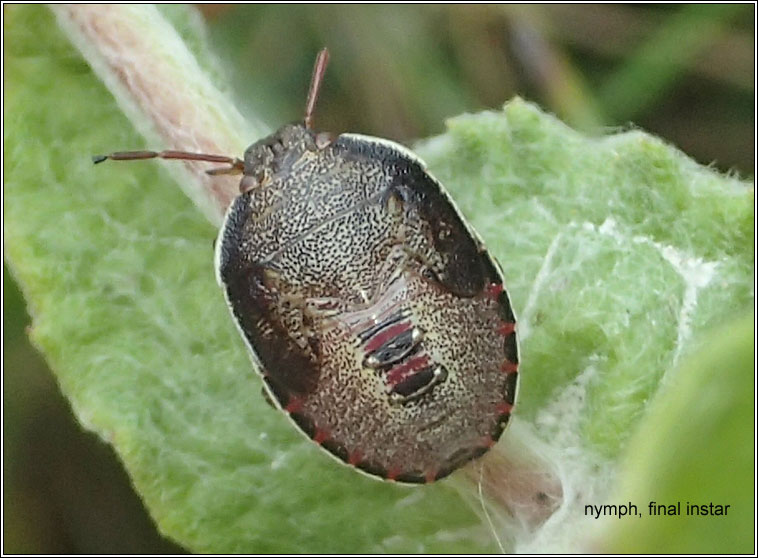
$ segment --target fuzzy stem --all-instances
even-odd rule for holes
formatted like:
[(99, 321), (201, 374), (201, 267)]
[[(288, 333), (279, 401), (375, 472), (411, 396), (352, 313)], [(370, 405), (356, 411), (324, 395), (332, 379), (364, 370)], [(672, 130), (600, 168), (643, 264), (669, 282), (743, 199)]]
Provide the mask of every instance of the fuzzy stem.
[[(248, 144), (268, 132), (261, 124), (251, 124), (242, 117), (230, 99), (215, 86), (172, 26), (153, 5), (56, 5), (52, 7), (62, 28), (115, 97), (119, 105), (135, 127), (155, 148), (219, 154), (239, 157)], [(238, 193), (239, 178), (206, 175), (208, 164), (191, 161), (168, 163), (185, 192), (212, 222), (218, 224), (230, 202)], [(93, 152), (133, 149), (139, 146), (93, 146)]]
[(504, 544), (499, 538), (504, 535), (510, 538), (509, 543), (531, 537), (564, 503), (564, 492), (560, 474), (543, 442), (525, 424), (514, 421), (503, 435), (499, 443), (483, 457), (470, 463), (451, 478), (452, 483), (491, 527), (493, 535), (502, 549)]

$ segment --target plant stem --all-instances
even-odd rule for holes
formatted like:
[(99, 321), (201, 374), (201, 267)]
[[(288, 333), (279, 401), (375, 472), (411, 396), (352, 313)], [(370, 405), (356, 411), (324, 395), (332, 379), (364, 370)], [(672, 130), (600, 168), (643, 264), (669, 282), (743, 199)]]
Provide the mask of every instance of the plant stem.
[(500, 546), (504, 546), (499, 536), (504, 535), (518, 540), (531, 537), (564, 503), (564, 490), (558, 470), (552, 463), (548, 451), (544, 451), (543, 444), (525, 424), (516, 422), (508, 427), (498, 444), (480, 459), (473, 461), (451, 478), (452, 483), (489, 524)]
[[(173, 27), (154, 6), (102, 5), (56, 5), (52, 7), (61, 26), (114, 96), (124, 112), (153, 148), (219, 154), (239, 157), (247, 146), (268, 131), (261, 125), (252, 125), (242, 117), (231, 100), (214, 85)], [(171, 161), (172, 172), (182, 173), (177, 179), (185, 192), (212, 222), (218, 224), (231, 200), (237, 195), (239, 178), (207, 175), (208, 164), (186, 160), (182, 165)], [(93, 146), (93, 152), (132, 149), (140, 146)]]

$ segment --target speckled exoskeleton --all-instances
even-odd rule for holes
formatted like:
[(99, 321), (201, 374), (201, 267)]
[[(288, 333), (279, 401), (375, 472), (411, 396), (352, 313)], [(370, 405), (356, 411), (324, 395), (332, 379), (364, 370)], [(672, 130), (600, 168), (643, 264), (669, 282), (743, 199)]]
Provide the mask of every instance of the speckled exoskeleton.
[(216, 276), (270, 397), (308, 437), (342, 461), (374, 476), (406, 483), (425, 483), (440, 479), (492, 447), (503, 432), (514, 404), (519, 366), (515, 321), (500, 269), (438, 181), (431, 176), (422, 161), (406, 148), (390, 141), (352, 134), (330, 135), (313, 131), (311, 124), (313, 109), (328, 57), (325, 49), (317, 59), (303, 123), (287, 125), (248, 148), (243, 159), (175, 152), (126, 152), (95, 159), (188, 158), (229, 163), (229, 167), (208, 172), (242, 172), (241, 192), (228, 209), (216, 246)]

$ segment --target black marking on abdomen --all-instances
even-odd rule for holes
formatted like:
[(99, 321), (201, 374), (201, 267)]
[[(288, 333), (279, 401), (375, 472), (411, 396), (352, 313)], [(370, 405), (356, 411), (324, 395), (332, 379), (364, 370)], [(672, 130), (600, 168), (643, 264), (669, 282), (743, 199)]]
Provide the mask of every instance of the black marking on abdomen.
[(358, 335), (362, 342), (366, 342), (371, 337), (372, 337), (381, 330), (403, 319), (406, 315), (403, 310), (400, 310), (385, 320), (377, 323), (373, 326), (359, 333)]
[(405, 397), (409, 397), (423, 388), (433, 381), (435, 374), (434, 374), (436, 366), (430, 366), (413, 374), (393, 387), (392, 392)]
[(411, 328), (401, 332), (397, 335), (389, 339), (366, 357), (365, 364), (372, 368), (377, 368), (391, 365), (401, 360), (410, 354), (413, 350), (421, 341), (421, 336), (418, 330), (411, 327)]

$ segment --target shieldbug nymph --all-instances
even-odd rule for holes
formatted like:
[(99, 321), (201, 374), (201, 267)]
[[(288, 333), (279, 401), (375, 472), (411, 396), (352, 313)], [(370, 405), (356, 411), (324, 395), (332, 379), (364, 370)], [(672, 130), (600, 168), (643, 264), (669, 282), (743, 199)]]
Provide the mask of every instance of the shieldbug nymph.
[(443, 188), (414, 153), (394, 142), (355, 134), (331, 135), (314, 131), (311, 117), (329, 56), (325, 48), (317, 57), (303, 121), (287, 125), (247, 148), (243, 160), (230, 157), (182, 152), (128, 152), (96, 157), (94, 162), (158, 157), (222, 162), (229, 165), (208, 173), (241, 173), (240, 192), (227, 211), (215, 248), (216, 277), (272, 401), (313, 441), (345, 463), (373, 476), (405, 483), (428, 483), (442, 478), (490, 449), (502, 434), (514, 405), (518, 371), (518, 353), (514, 317), (500, 268)]

